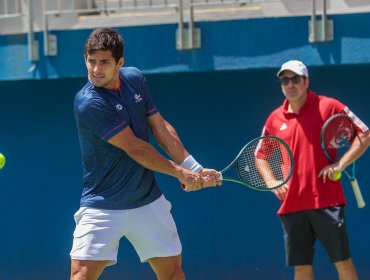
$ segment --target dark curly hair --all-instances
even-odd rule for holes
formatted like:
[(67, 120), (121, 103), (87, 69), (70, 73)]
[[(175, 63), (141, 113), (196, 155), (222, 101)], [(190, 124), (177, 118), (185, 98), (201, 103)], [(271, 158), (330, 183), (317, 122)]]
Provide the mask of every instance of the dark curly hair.
[(116, 30), (111, 28), (98, 28), (93, 31), (87, 38), (85, 43), (84, 50), (85, 55), (89, 54), (93, 54), (95, 52), (99, 50), (106, 51), (111, 51), (113, 57), (115, 58), (116, 62), (123, 57), (124, 51), (124, 43), (122, 38)]

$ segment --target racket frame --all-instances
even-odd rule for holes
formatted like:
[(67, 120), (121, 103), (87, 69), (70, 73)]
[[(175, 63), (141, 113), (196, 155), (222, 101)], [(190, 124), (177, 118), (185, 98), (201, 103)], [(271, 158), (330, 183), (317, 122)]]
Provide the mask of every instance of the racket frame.
[[(294, 158), (291, 150), (287, 143), (280, 138), (275, 136), (269, 136), (261, 136), (254, 139), (248, 142), (240, 151), (233, 161), (221, 171), (220, 172), (220, 179), (224, 181), (228, 181), (240, 184), (255, 190), (262, 191), (269, 191), (281, 187), (287, 183), (290, 179), (293, 173), (294, 169)], [(245, 182), (240, 174), (239, 168), (237, 168), (237, 165), (238, 159), (243, 153), (246, 148), (252, 143), (256, 141), (262, 140), (264, 139), (272, 139), (277, 141), (281, 143), (286, 149), (288, 153), (291, 164), (291, 166), (288, 174), (284, 181), (278, 185), (270, 188), (259, 188)], [(223, 174), (227, 171), (233, 167), (235, 167), (236, 171), (237, 174), (239, 179), (234, 178), (230, 177), (224, 177)]]
[[(357, 180), (355, 176), (355, 160), (351, 165), (351, 174), (345, 169), (344, 168), (343, 172), (349, 180), (356, 199), (357, 204), (358, 208), (363, 208), (366, 204), (364, 200)], [(345, 114), (335, 114), (330, 117), (330, 118), (326, 120), (322, 127), (320, 135), (320, 141), (321, 147), (325, 155), (330, 162), (333, 163), (335, 162), (330, 155), (327, 150), (325, 146), (325, 136), (324, 138), (326, 128), (331, 121), (336, 118), (343, 117), (347, 118), (348, 119), (353, 123), (352, 119), (347, 115)], [(356, 132), (354, 129), (354, 137), (356, 137)]]

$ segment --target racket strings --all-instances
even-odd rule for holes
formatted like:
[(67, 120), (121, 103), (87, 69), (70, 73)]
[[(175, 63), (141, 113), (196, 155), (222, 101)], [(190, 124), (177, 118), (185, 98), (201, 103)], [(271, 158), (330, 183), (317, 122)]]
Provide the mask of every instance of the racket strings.
[(324, 126), (323, 131), (323, 136), (324, 148), (327, 154), (331, 161), (335, 161), (343, 155), (350, 147), (356, 135), (354, 126), (351, 120), (348, 116), (344, 115), (338, 115), (328, 121)]
[(249, 144), (241, 154), (237, 162), (238, 174), (242, 180), (258, 189), (269, 189), (281, 186), (290, 174), (292, 166), (292, 158), (284, 145), (275, 139), (261, 139), (250, 145)]

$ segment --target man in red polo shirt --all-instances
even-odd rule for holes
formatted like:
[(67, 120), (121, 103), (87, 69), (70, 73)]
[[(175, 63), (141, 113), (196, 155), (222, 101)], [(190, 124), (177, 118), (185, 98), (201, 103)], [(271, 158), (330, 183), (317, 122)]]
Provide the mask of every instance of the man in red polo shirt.
[[(318, 95), (309, 89), (309, 77), (307, 67), (301, 62), (294, 59), (283, 64), (277, 75), (280, 81), (283, 94), (286, 98), (282, 106), (273, 111), (267, 119), (263, 131), (263, 135), (273, 135), (284, 139), (292, 150), (295, 162), (295, 170), (289, 184), (273, 191), (281, 201), (281, 206), (278, 212), (284, 231), (287, 266), (295, 266), (295, 280), (303, 280), (315, 279), (312, 266), (315, 240), (319, 239), (337, 270), (340, 279), (353, 280), (358, 278), (355, 267), (351, 259), (348, 239), (344, 217), (345, 198), (340, 180), (334, 181), (335, 176), (352, 162), (365, 152), (370, 142), (369, 128), (343, 104), (335, 99), (324, 96)], [(320, 145), (320, 133), (323, 123), (331, 116), (338, 113), (348, 114), (354, 121), (359, 136), (354, 142), (351, 148), (354, 152), (352, 157), (345, 162), (331, 164), (325, 156)]]

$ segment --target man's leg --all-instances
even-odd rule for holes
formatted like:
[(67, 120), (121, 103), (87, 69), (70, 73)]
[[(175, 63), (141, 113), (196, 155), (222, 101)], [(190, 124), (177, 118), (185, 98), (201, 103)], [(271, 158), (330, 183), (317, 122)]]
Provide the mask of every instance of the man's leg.
[(301, 265), (299, 266), (295, 266), (295, 271), (294, 280), (313, 280), (314, 278), (313, 267), (310, 265)]
[(73, 280), (94, 280), (98, 279), (101, 274), (110, 261), (94, 261), (80, 260), (76, 260), (72, 259), (71, 262), (71, 275), (70, 279)]
[(279, 215), (282, 222), (284, 233), (286, 260), (288, 266), (294, 266), (294, 280), (314, 280), (314, 274), (312, 265), (314, 253), (314, 249), (316, 237), (311, 225), (309, 216), (311, 211), (310, 210), (284, 215)]
[(338, 274), (339, 280), (358, 280), (358, 276), (354, 265), (351, 259), (351, 258), (344, 261), (340, 261), (335, 263), (335, 266), (337, 270)]
[(315, 219), (315, 225), (317, 228), (317, 235), (327, 252), (332, 263), (334, 263), (338, 273), (338, 278), (341, 280), (357, 280), (358, 278), (356, 270), (350, 256), (349, 240), (346, 228), (345, 211), (344, 206), (337, 206), (318, 210)]
[(148, 261), (152, 268), (156, 274), (158, 280), (184, 280), (185, 276), (183, 271), (181, 267), (182, 258), (181, 254), (177, 256), (167, 257), (157, 257), (149, 259)]

